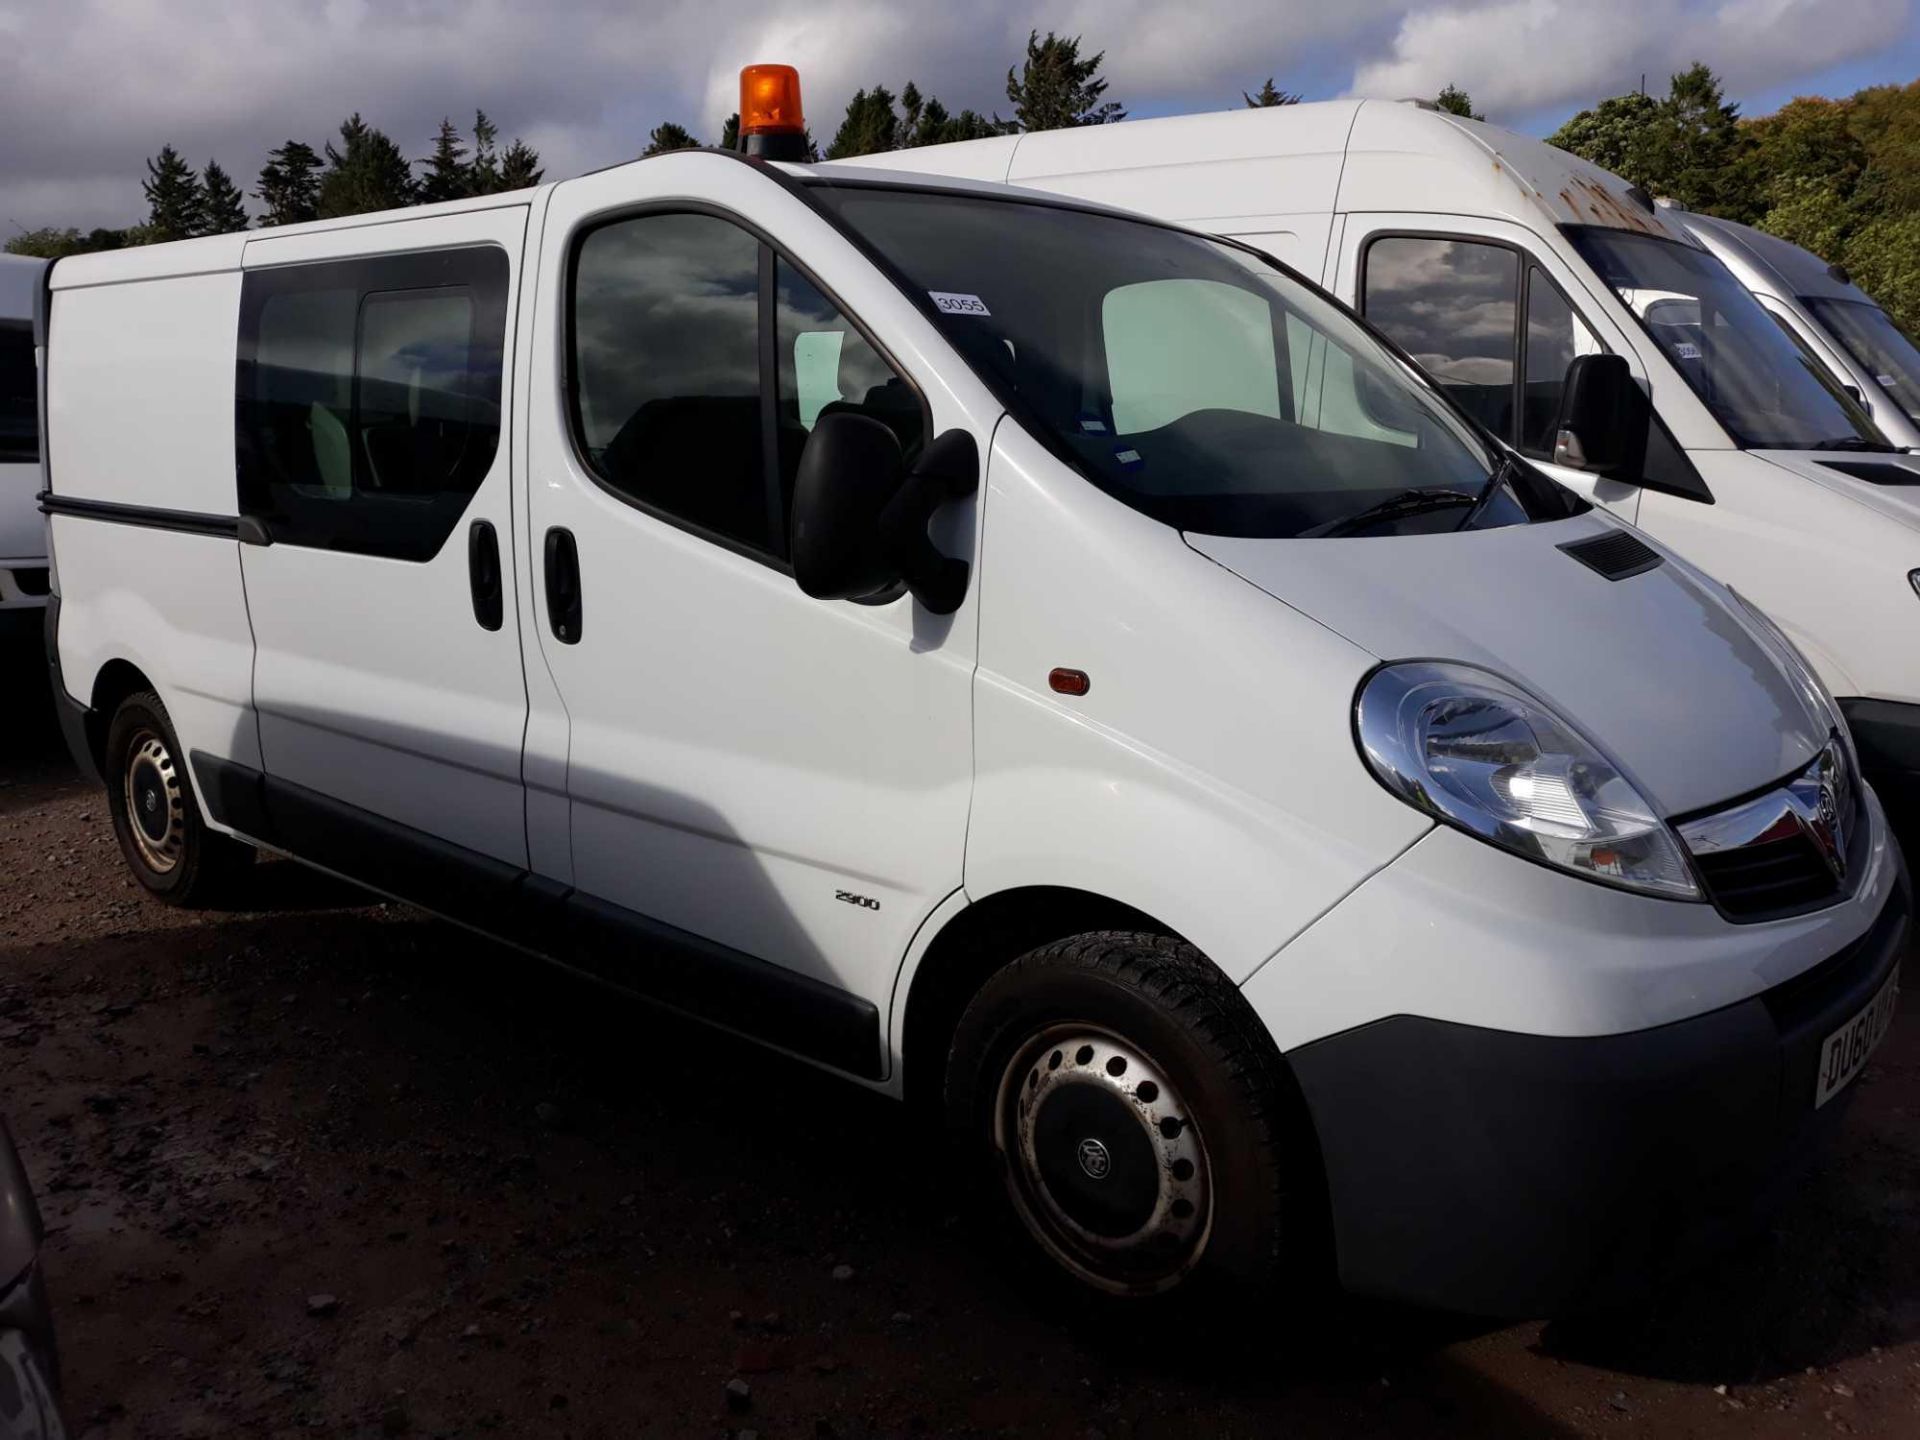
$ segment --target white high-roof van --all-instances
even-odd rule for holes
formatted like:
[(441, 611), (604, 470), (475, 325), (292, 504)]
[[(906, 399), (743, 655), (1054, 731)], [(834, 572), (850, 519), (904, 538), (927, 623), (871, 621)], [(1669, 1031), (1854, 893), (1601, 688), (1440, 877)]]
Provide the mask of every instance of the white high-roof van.
[(1240, 245), (1034, 191), (680, 151), (504, 197), (59, 261), (44, 332), (57, 688), (76, 755), (103, 775), (118, 842), (143, 886), (181, 903), (242, 879), (252, 846), (279, 850), (945, 1114), (1039, 1254), (1099, 1291), (1145, 1295), (1224, 1278), (1266, 1285), (1329, 1228), (1340, 1277), (1356, 1289), (1505, 1314), (1591, 1303), (1704, 1246), (1831, 1126), (1890, 1017), (1909, 908), (1902, 862), (1830, 697), (1778, 631), (1714, 580), (1512, 457), (1343, 307)]
[(47, 262), (26, 257), (0, 255), (0, 612), (36, 610), (45, 605), (49, 587), (44, 528), (35, 499), (41, 487), (38, 385), (34, 354), (33, 315)]
[(1851, 282), (1845, 270), (1788, 241), (1743, 224), (1689, 212), (1659, 200), (1662, 211), (1719, 258), (1802, 349), (1817, 360), (1867, 408), (1876, 426), (1889, 441), (1907, 449), (1920, 448), (1920, 350), (1871, 297)]
[[(850, 162), (1007, 183), (1129, 207), (1253, 244), (1317, 280), (1405, 347), (1474, 416), (1559, 481), (1687, 556), (1766, 611), (1809, 656), (1848, 714), (1868, 774), (1896, 813), (1920, 818), (1920, 548), (1920, 458), (1898, 454), (1861, 407), (1802, 353), (1737, 280), (1670, 215), (1615, 176), (1540, 141), (1404, 101), (1340, 101), (1083, 127), (911, 150)], [(1637, 395), (1567, 383), (1574, 363), (1595, 353), (1621, 357)], [(1592, 447), (1594, 430), (1613, 432), (1605, 454)]]

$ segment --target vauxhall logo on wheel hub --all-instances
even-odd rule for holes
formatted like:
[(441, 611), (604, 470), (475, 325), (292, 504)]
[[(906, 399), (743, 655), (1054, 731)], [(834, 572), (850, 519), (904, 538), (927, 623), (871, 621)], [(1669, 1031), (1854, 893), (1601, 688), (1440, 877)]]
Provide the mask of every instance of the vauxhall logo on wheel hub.
[(1077, 1156), (1080, 1167), (1090, 1179), (1102, 1180), (1109, 1174), (1112, 1162), (1109, 1151), (1100, 1140), (1086, 1137), (1080, 1141), (1077, 1148)]

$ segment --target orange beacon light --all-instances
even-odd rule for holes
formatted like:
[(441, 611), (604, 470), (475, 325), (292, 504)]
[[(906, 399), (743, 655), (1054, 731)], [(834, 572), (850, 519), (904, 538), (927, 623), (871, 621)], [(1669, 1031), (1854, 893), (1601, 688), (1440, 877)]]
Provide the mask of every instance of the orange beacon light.
[(740, 74), (740, 136), (745, 154), (771, 160), (798, 161), (806, 159), (805, 125), (798, 72), (794, 67), (782, 64), (760, 64), (744, 67)]

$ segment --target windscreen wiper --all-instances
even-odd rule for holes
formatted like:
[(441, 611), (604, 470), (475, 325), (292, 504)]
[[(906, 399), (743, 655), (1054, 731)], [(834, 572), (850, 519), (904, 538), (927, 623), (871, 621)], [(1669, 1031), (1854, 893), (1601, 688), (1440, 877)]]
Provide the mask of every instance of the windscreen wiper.
[(1301, 532), (1303, 538), (1333, 538), (1349, 534), (1373, 524), (1459, 506), (1475, 507), (1484, 496), (1455, 489), (1407, 489), (1356, 513)]
[(1847, 436), (1821, 440), (1807, 448), (1819, 451), (1853, 451), (1883, 453), (1894, 453), (1897, 448), (1887, 443), (1856, 436)]

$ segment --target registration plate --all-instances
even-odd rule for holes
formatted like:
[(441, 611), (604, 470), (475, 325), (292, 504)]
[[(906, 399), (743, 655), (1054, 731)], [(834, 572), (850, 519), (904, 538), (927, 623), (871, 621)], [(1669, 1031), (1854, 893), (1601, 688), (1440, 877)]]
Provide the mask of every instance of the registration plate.
[(1898, 967), (1868, 1004), (1850, 1020), (1827, 1038), (1822, 1047), (1814, 1103), (1816, 1110), (1846, 1087), (1858, 1074), (1891, 1026), (1898, 994), (1899, 971)]

